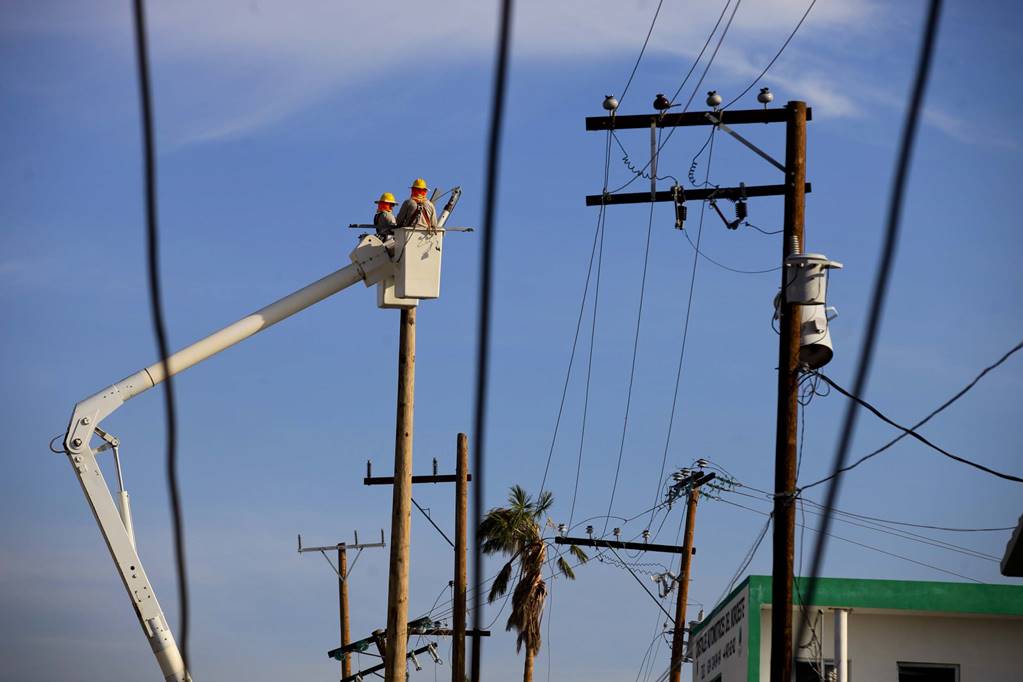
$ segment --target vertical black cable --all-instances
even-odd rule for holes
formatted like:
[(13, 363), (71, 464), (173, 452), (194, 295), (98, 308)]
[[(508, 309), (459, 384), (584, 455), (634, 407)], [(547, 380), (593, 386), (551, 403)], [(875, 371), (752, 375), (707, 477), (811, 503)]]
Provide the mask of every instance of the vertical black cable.
[[(473, 627), (477, 632), (483, 628), (482, 615), (483, 596), (482, 581), (482, 554), (478, 536), (478, 525), (483, 515), (483, 496), (485, 487), (484, 468), (486, 442), (485, 435), (488, 385), (491, 302), (493, 279), (493, 256), (496, 227), (495, 215), (501, 132), (503, 119), (511, 34), (512, 0), (502, 0), (500, 18), (486, 169), (487, 180), (482, 227), (482, 239), (480, 265), (481, 290), (479, 300), (476, 384), (475, 389), (474, 430), (478, 450), (473, 461), (475, 485), (473, 489), (473, 578), (475, 590), (473, 613)], [(481, 669), (481, 638), (474, 635), (471, 662), (471, 681), (479, 682)]]
[(173, 382), (167, 366), (169, 350), (162, 306), (162, 296), (159, 263), (154, 132), (149, 73), (144, 6), (143, 0), (134, 0), (134, 17), (141, 111), (141, 123), (144, 152), (145, 195), (146, 207), (148, 284), (153, 325), (164, 375), (164, 386), (167, 442), (166, 471), (172, 518), (180, 619), (180, 649), (186, 671), (190, 670), (189, 659), (189, 601), (185, 559), (184, 535), (180, 495), (177, 477), (177, 426)]
[[(942, 0), (930, 0), (928, 13), (909, 105), (904, 123), (889, 203), (886, 228), (880, 263), (875, 279), (867, 324), (855, 378), (853, 394), (864, 395), (879, 330), (899, 232), (901, 212), (912, 154), (934, 51)], [(812, 606), (815, 598), (818, 574), (821, 569), (833, 512), (838, 496), (842, 476), (835, 475), (829, 486), (824, 507), (824, 514), (813, 556), (805, 603)], [(846, 410), (840, 437), (833, 464), (833, 472), (838, 473), (845, 465), (858, 415), (858, 403), (850, 401)], [(805, 633), (802, 624), (796, 642), (801, 641)]]

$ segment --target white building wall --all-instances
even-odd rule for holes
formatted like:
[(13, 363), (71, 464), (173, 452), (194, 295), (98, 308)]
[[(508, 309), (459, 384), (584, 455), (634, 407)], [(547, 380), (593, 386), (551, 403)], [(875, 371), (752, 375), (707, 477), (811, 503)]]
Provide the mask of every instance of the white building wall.
[[(898, 611), (852, 609), (848, 617), (848, 640), (850, 667), (850, 682), (898, 682), (898, 662), (956, 664), (960, 666), (960, 682), (1023, 682), (1023, 618), (959, 614), (916, 614)], [(769, 682), (771, 629), (770, 609), (762, 609), (760, 615), (760, 682)], [(834, 635), (834, 613), (825, 608), (817, 629), (817, 637), (822, 643), (824, 660), (833, 659)], [(794, 638), (799, 626), (801, 615), (797, 610), (793, 616)], [(807, 611), (812, 624), (816, 615), (816, 608)], [(799, 652), (799, 658), (811, 658), (807, 649)]]

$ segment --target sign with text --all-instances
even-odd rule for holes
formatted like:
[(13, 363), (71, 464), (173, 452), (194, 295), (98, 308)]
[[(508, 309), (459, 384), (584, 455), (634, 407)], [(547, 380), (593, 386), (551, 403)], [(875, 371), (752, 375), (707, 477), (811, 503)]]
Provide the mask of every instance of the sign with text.
[(697, 632), (690, 637), (689, 653), (693, 660), (694, 678), (696, 682), (710, 682), (720, 679), (720, 682), (740, 682), (746, 680), (748, 665), (748, 637), (749, 633), (748, 612), (748, 586), (735, 594), (724, 606), (698, 627)]

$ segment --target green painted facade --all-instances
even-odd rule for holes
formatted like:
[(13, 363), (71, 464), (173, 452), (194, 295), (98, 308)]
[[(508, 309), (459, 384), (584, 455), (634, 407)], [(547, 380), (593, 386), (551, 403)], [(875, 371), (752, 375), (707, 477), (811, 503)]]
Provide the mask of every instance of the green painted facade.
[[(822, 578), (817, 581), (817, 593), (811, 606), (883, 609), (920, 612), (973, 614), (991, 616), (1023, 617), (1023, 586), (925, 581), (908, 581), (834, 578)], [(755, 681), (760, 679), (761, 609), (772, 602), (772, 580), (770, 576), (751, 575), (734, 588), (693, 630), (689, 637), (694, 638), (736, 594), (748, 588), (748, 633), (747, 646), (748, 680)], [(796, 578), (794, 587), (801, 594), (806, 594), (808, 578)]]

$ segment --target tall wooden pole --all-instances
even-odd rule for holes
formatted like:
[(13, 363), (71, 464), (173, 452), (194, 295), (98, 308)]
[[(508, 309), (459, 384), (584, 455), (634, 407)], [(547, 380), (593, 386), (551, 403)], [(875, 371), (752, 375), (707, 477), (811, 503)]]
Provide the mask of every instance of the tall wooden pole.
[(468, 489), (468, 441), (466, 433), (458, 433), (457, 440), (456, 485), (455, 508), (455, 559), (454, 574), (453, 617), (452, 682), (464, 682), (465, 676), (466, 589), (467, 581), (466, 554)]
[[(779, 345), (774, 514), (773, 519), (772, 617), (770, 682), (789, 682), (792, 677), (792, 596), (794, 543), (796, 468), (797, 464), (798, 374), (801, 314), (799, 305), (785, 303), (788, 269), (783, 267), (779, 308), (780, 341)], [(785, 192), (782, 258), (804, 249), (804, 227), (806, 152), (806, 106), (804, 102), (791, 101), (786, 104), (786, 185)]]
[[(346, 547), (343, 543), (337, 546), (339, 585), (339, 611), (341, 646), (343, 647), (350, 642), (350, 632), (348, 602)], [(350, 677), (351, 673), (351, 665), (350, 656), (346, 654), (342, 656), (341, 668), (342, 678)]]
[(681, 563), (681, 573), (678, 588), (671, 656), (670, 682), (680, 682), (684, 654), (683, 647), (683, 642), (686, 623), (686, 611), (694, 535), (695, 517), (699, 495), (699, 490), (694, 487), (688, 492), (684, 542)]
[(407, 643), (409, 556), (412, 476), (416, 308), (402, 308), (400, 319), (396, 435), (388, 596), (385, 667), (385, 682), (405, 682)]

